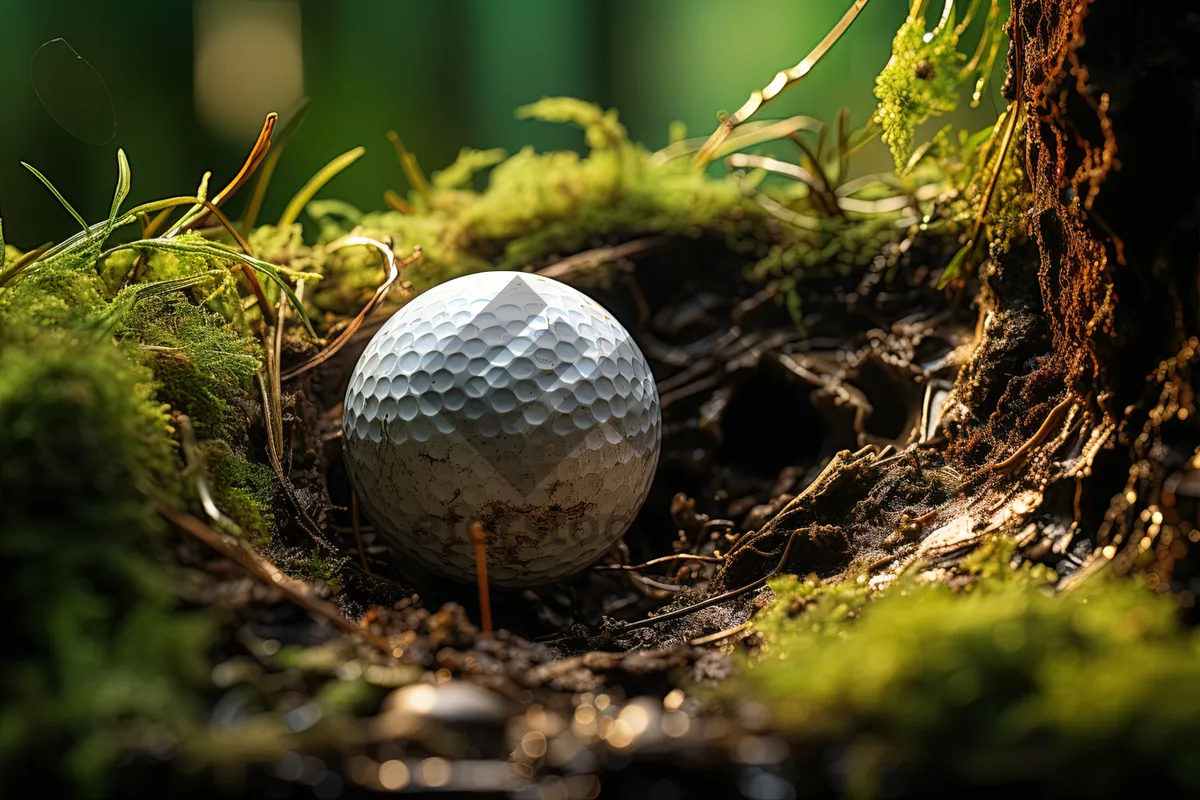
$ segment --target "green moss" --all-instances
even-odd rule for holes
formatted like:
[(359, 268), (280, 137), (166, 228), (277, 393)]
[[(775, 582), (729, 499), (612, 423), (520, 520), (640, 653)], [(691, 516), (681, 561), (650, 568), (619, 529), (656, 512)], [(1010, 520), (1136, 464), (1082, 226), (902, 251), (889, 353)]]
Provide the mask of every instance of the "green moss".
[(453, 163), (445, 169), (434, 173), (432, 177), (432, 186), (441, 190), (451, 190), (461, 188), (470, 182), (477, 173), (501, 163), (507, 154), (501, 149), (478, 150), (470, 148), (463, 148)]
[(269, 466), (252, 462), (243, 454), (234, 452), (226, 442), (221, 440), (210, 440), (201, 443), (200, 447), (205, 461), (215, 501), (219, 509), (236, 523), (249, 538), (252, 544), (261, 545), (270, 541), (274, 518), (273, 505), (278, 495), (278, 484)]
[[(1012, 543), (985, 544), (962, 568), (975, 579), (960, 591), (903, 577), (879, 594), (852, 580), (849, 587), (783, 578), (772, 582), (779, 596), (755, 624), (766, 633), (767, 646), (721, 692), (728, 697), (755, 696), (770, 704), (776, 721), (794, 737), (808, 741), (849, 743), (848, 761), (856, 766), (854, 793), (871, 795), (883, 770), (901, 767), (962, 771), (956, 776), (977, 785), (993, 778), (1043, 780), (1080, 793), (1130, 774), (1161, 774), (1184, 785), (1200, 786), (1197, 761), (1161, 744), (1189, 740), (1200, 732), (1200, 636), (1179, 626), (1173, 600), (1149, 592), (1132, 581), (1100, 578), (1061, 596), (1049, 591), (1052, 574), (1041, 568), (1010, 569)], [(1096, 753), (1121, 751), (1122, 759), (1096, 760)]]
[[(362, 214), (346, 207), (311, 204), (321, 234), (312, 254), (312, 266), (327, 277), (309, 294), (315, 307), (332, 318), (357, 312), (384, 279), (378, 254), (361, 247), (327, 253), (320, 247), (355, 229), (378, 238), (390, 238), (400, 254), (419, 244), (425, 256), (404, 274), (418, 291), (462, 274), (490, 269), (519, 270), (591, 248), (647, 236), (707, 238), (721, 242), (745, 262), (751, 279), (783, 278), (782, 289), (799, 317), (800, 297), (793, 286), (800, 272), (819, 268), (845, 272), (865, 269), (884, 245), (902, 240), (908, 228), (896, 225), (902, 212), (830, 214), (800, 181), (762, 183), (762, 174), (719, 178), (694, 171), (687, 157), (668, 158), (629, 140), (614, 111), (568, 98), (550, 98), (519, 110), (519, 115), (581, 126), (590, 151), (582, 155), (572, 151), (537, 152), (527, 147), (494, 165), (481, 192), (469, 188), (470, 178), (500, 159), (499, 151), (464, 151), (452, 166), (438, 174), (425, 194), (413, 191), (407, 201), (417, 213), (389, 211)], [(945, 174), (932, 161), (888, 185), (868, 186), (854, 193), (858, 200), (871, 200), (873, 190), (885, 188), (888, 197), (945, 181)], [(836, 152), (821, 157), (832, 171), (841, 162)]]
[(596, 105), (573, 97), (545, 97), (540, 100), (517, 109), (516, 116), (520, 119), (536, 119), (548, 122), (573, 124), (583, 129), (587, 146), (594, 150), (622, 146), (627, 140), (627, 131), (619, 121), (617, 111), (613, 109), (602, 109)]
[[(107, 256), (101, 271), (107, 283), (114, 285), (143, 284), (159, 281), (205, 277), (204, 281), (192, 290), (195, 298), (243, 331), (247, 330), (237, 278), (231, 270), (232, 260), (220, 259), (208, 254), (183, 251), (149, 250), (124, 250)], [(186, 243), (199, 240), (199, 234), (188, 233), (176, 238), (179, 242)]]
[(271, 225), (261, 225), (251, 232), (247, 240), (253, 250), (259, 257), (276, 264), (293, 265), (307, 257), (307, 249), (304, 245), (302, 236), (303, 228), (298, 222), (282, 228)]
[(802, 577), (793, 575), (775, 577), (769, 582), (777, 597), (770, 605), (756, 616), (753, 622), (754, 629), (764, 634), (761, 653), (767, 654), (777, 649), (779, 641), (794, 633), (798, 625), (803, 624), (813, 633), (839, 626), (857, 615), (872, 596), (865, 579), (861, 583), (852, 575), (836, 583), (823, 583), (815, 576)]
[(347, 202), (335, 199), (312, 200), (306, 207), (306, 212), (313, 219), (318, 241), (331, 241), (359, 224), (363, 215), (362, 211)]
[(6, 609), (22, 609), (8, 620), (0, 677), (0, 773), (6, 783), (54, 787), (61, 779), (82, 794), (103, 794), (105, 770), (136, 724), (181, 723), (190, 713), (190, 684), (204, 672), (203, 653), (212, 631), (206, 617), (176, 612), (170, 580), (154, 556), (161, 552), (163, 525), (145, 497), (150, 493), (169, 503), (177, 488), (179, 470), (164, 409), (154, 399), (150, 371), (128, 360), (124, 347), (62, 332), (46, 332), (30, 343), (0, 338), (0, 559), (6, 566), (0, 593)]
[(10, 500), (0, 505), (0, 512), (37, 515), (39, 507), (28, 495), (56, 491), (112, 511), (106, 499), (135, 498), (137, 490), (169, 479), (176, 466), (165, 409), (154, 400), (151, 372), (128, 361), (128, 349), (63, 332), (43, 334), (34, 344), (11, 344), (0, 338), (0, 355), (4, 377), (0, 382), (0, 405), (5, 415), (0, 437), (6, 457), (0, 479)]
[[(899, 29), (893, 41), (892, 56), (877, 78), (875, 93), (879, 101), (875, 117), (882, 127), (883, 140), (891, 149), (898, 173), (906, 171), (910, 165), (916, 128), (928, 119), (954, 110), (959, 100), (960, 86), (967, 81), (974, 81), (971, 106), (978, 106), (1005, 36), (1000, 4), (993, 4), (986, 11), (977, 2), (945, 4), (942, 8), (942, 16), (932, 30), (928, 31), (925, 11), (909, 17)], [(969, 39), (972, 20), (976, 20), (979, 36), (974, 53), (970, 58), (957, 48), (964, 33)], [(955, 25), (960, 11), (964, 22)]]
[(37, 329), (81, 328), (90, 325), (108, 310), (106, 287), (89, 263), (59, 258), (33, 264), (22, 271), (12, 283), (0, 290), (0, 323), (11, 331), (18, 327)]
[(131, 250), (115, 253), (107, 259), (110, 263), (115, 260), (132, 267), (136, 261), (136, 268), (132, 273), (132, 281), (136, 283), (175, 279), (205, 274), (212, 270), (225, 266), (204, 255), (196, 253), (157, 251), (146, 253)]
[[(323, 244), (344, 234), (355, 224), (371, 235), (391, 238), (400, 252), (420, 244), (425, 256), (405, 274), (419, 290), (461, 274), (488, 269), (519, 269), (553, 255), (564, 255), (608, 241), (614, 233), (628, 239), (644, 235), (718, 236), (732, 245), (764, 256), (772, 243), (794, 244), (802, 235), (780, 225), (734, 182), (696, 174), (684, 158), (659, 163), (650, 151), (627, 140), (614, 112), (571, 99), (556, 98), (522, 109), (522, 115), (582, 125), (591, 151), (584, 156), (574, 152), (539, 153), (527, 147), (493, 167), (483, 192), (464, 188), (470, 176), (499, 159), (499, 151), (466, 151), (455, 164), (436, 176), (427, 198), (413, 194), (409, 199), (422, 213), (378, 212), (354, 217), (323, 207), (319, 222)], [(377, 255), (358, 248), (333, 253), (317, 266), (328, 278), (317, 286), (312, 298), (319, 309), (340, 314), (356, 312), (380, 283), (382, 272)]]
[(341, 571), (349, 561), (349, 556), (329, 556), (315, 549), (307, 551), (289, 565), (294, 570), (304, 579), (310, 581), (324, 581), (335, 593), (341, 591)]
[(958, 39), (952, 14), (947, 22), (927, 33), (924, 15), (909, 19), (900, 27), (894, 39), (891, 59), (876, 79), (876, 95), (879, 101), (877, 117), (882, 127), (882, 138), (891, 150), (898, 171), (903, 171), (912, 153), (915, 128), (930, 117), (950, 112), (957, 106), (957, 92), (966, 55), (957, 50)]
[(221, 317), (193, 304), (178, 294), (151, 297), (135, 305), (124, 317), (118, 330), (119, 336), (137, 341), (139, 357), (153, 368), (160, 398), (176, 410), (188, 414), (199, 437), (226, 437), (244, 424), (244, 415), (235, 413), (237, 403), (245, 397), (249, 383), (261, 364), (261, 349), (254, 339), (242, 335)]

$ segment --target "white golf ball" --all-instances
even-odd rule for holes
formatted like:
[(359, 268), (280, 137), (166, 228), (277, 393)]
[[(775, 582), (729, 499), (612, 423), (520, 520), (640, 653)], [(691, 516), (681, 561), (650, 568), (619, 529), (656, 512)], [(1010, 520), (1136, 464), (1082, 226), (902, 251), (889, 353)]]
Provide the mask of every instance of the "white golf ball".
[(476, 575), (476, 551), (469, 527), (478, 520), (486, 533), (488, 578), (500, 585), (523, 586), (547, 583), (574, 574), (598, 559), (626, 531), (647, 495), (658, 461), (661, 421), (657, 389), (647, 362), (627, 331), (603, 307), (576, 289), (543, 276), (512, 272), (484, 272), (450, 280), (417, 296), (384, 324), (360, 357), (346, 393), (343, 416), (344, 450), (351, 479), (366, 512), (398, 551), (433, 571), (452, 578), (471, 579)]

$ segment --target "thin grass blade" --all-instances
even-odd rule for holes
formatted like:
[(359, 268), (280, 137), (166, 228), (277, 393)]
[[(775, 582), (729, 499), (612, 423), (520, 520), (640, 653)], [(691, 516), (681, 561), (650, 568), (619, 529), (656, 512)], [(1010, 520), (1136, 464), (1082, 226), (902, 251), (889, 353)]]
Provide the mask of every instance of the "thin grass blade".
[(128, 161), (123, 149), (118, 149), (117, 155), (118, 165), (118, 178), (106, 231), (111, 232), (117, 221), (121, 206), (129, 194), (131, 183), (131, 173)]
[(309, 201), (331, 180), (353, 163), (365, 153), (365, 148), (360, 146), (344, 153), (331, 161), (310, 179), (292, 199), (288, 204), (278, 222), (278, 227), (283, 228), (295, 222)]
[(21, 165), (31, 172), (37, 179), (41, 181), (54, 196), (74, 218), (85, 231), (90, 228), (84, 219), (49, 180), (49, 179), (33, 166), (27, 163), (22, 161)]
[(300, 102), (279, 134), (275, 137), (271, 149), (257, 172), (254, 187), (242, 221), (242, 230), (247, 235), (253, 230), (262, 206), (267, 188), (277, 164), (288, 141), (301, 125), (308, 111), (309, 100), (306, 96)]
[(938, 281), (937, 288), (940, 290), (945, 288), (962, 274), (969, 254), (974, 248), (975, 243), (970, 241), (958, 251), (944, 270)]

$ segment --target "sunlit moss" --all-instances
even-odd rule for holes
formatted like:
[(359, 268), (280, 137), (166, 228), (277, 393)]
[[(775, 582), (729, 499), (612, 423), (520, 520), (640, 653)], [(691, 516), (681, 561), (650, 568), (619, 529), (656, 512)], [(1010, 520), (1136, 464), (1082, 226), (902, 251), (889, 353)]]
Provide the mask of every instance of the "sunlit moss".
[[(493, 166), (482, 191), (470, 189), (468, 177), (499, 159), (498, 151), (465, 151), (454, 165), (436, 176), (427, 196), (412, 192), (407, 202), (418, 212), (383, 211), (363, 214), (344, 205), (312, 204), (322, 244), (357, 229), (380, 238), (390, 238), (400, 253), (420, 244), (425, 256), (404, 275), (419, 290), (465, 273), (491, 269), (518, 270), (593, 247), (645, 236), (708, 237), (721, 241), (747, 263), (749, 276), (759, 279), (793, 275), (817, 266), (846, 270), (866, 267), (884, 243), (898, 241), (904, 234), (895, 213), (831, 215), (816, 208), (807, 185), (797, 182), (761, 187), (754, 181), (715, 177), (694, 171), (687, 158), (663, 159), (629, 139), (615, 112), (569, 98), (550, 98), (520, 110), (524, 116), (582, 126), (590, 150), (584, 155), (571, 151), (537, 152), (528, 146)], [(310, 295), (319, 310), (344, 315), (360, 309), (383, 279), (378, 255), (359, 247), (322, 256), (319, 246), (314, 252), (315, 266), (327, 276)], [(901, 188), (912, 191), (916, 178), (905, 178)], [(926, 169), (920, 180), (938, 180)]]
[[(494, 168), (484, 192), (434, 187), (431, 211), (412, 215), (391, 211), (364, 214), (360, 224), (368, 234), (390, 237), (399, 251), (420, 245), (425, 255), (405, 276), (418, 288), (425, 288), (458, 275), (486, 269), (520, 269), (551, 254), (577, 252), (614, 231), (630, 238), (651, 234), (697, 235), (708, 233), (755, 239), (755, 227), (764, 240), (779, 236), (767, 233), (768, 217), (733, 184), (693, 174), (684, 163), (652, 166), (648, 150), (624, 141), (619, 146), (593, 151), (585, 157), (573, 152), (538, 153), (527, 147)], [(382, 280), (382, 271), (375, 255), (359, 250), (349, 250), (333, 255), (323, 267), (330, 278), (317, 288), (313, 298), (322, 309), (347, 313), (361, 306)], [(324, 230), (323, 236), (341, 235), (337, 228)]]
[(289, 567), (306, 580), (325, 582), (335, 593), (341, 591), (341, 571), (349, 561), (349, 556), (331, 556), (314, 549), (305, 552), (300, 558), (292, 560)]
[(90, 265), (60, 259), (32, 265), (23, 270), (14, 281), (0, 291), (0, 323), (11, 330), (17, 327), (39, 329), (84, 328), (106, 312), (108, 306), (105, 286)]
[(200, 444), (216, 504), (223, 513), (232, 519), (247, 536), (252, 544), (264, 544), (270, 540), (274, 518), (273, 505), (279, 490), (276, 478), (268, 466), (250, 461), (245, 455), (234, 452), (224, 440), (210, 440)]
[(153, 368), (161, 399), (191, 418), (198, 435), (202, 437), (226, 436), (243, 424), (244, 416), (233, 406), (242, 398), (261, 362), (260, 348), (254, 339), (240, 334), (221, 317), (193, 304), (178, 293), (150, 298), (134, 306), (121, 321), (119, 335), (135, 341), (139, 358)]
[[(1200, 731), (1200, 688), (1200, 643), (1197, 635), (1179, 627), (1173, 600), (1149, 592), (1131, 580), (1097, 579), (1061, 596), (1050, 592), (1052, 573), (1042, 568), (1010, 569), (1011, 542), (996, 541), (980, 549), (961, 569), (973, 579), (962, 589), (903, 577), (880, 594), (868, 591), (865, 583), (826, 585), (784, 577), (772, 582), (779, 596), (756, 623), (768, 643), (721, 692), (727, 697), (757, 697), (769, 703), (776, 723), (798, 740), (848, 743), (848, 761), (856, 764), (856, 792), (870, 795), (883, 772), (908, 769), (940, 769), (976, 784), (1017, 774), (1081, 791), (1136, 772), (1131, 761), (1187, 785), (1200, 785), (1195, 761), (1159, 744), (1189, 740)], [(1095, 762), (1095, 753), (1119, 751), (1123, 759)], [(1054, 742), (1032, 760), (1028, 755), (1037, 742)]]
[(0, 695), (0, 772), (16, 786), (21, 775), (50, 790), (63, 780), (81, 794), (103, 794), (106, 767), (125, 742), (130, 719), (161, 723), (184, 720), (190, 713), (190, 683), (204, 672), (203, 654), (213, 630), (206, 617), (176, 612), (170, 580), (155, 559), (161, 552), (163, 526), (148, 499), (171, 503), (178, 484), (179, 468), (164, 408), (154, 399), (152, 375), (116, 345), (64, 332), (44, 332), (30, 343), (0, 339), (0, 558), (7, 567), (0, 591), (6, 609), (22, 609), (8, 620)]
[(506, 156), (505, 152), (501, 149), (478, 150), (470, 148), (463, 148), (453, 163), (446, 168), (432, 174), (432, 187), (443, 190), (451, 190), (461, 188), (471, 181), (475, 174), (502, 162)]
[(946, 24), (940, 25), (927, 34), (926, 19), (919, 15), (907, 20), (898, 30), (893, 43), (891, 59), (876, 79), (876, 95), (879, 101), (877, 117), (883, 129), (882, 138), (891, 150), (898, 170), (903, 170), (912, 152), (915, 128), (931, 116), (949, 112), (955, 109), (961, 70), (967, 56), (957, 50), (958, 38), (952, 15)]
[(298, 222), (282, 228), (271, 225), (261, 225), (251, 232), (248, 238), (248, 242), (258, 256), (272, 263), (283, 265), (293, 265), (307, 257), (306, 249), (303, 242), (303, 228)]

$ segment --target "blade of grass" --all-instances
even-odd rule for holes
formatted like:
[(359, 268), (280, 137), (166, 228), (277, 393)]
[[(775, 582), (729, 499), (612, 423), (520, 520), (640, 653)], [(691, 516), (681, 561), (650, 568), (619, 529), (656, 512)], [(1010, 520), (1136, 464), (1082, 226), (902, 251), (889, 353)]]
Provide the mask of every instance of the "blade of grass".
[(402, 140), (396, 131), (389, 131), (386, 136), (394, 145), (400, 164), (410, 183), (418, 192), (428, 205), (431, 189), (424, 173), (421, 169), (414, 154), (408, 151)]
[[(991, 46), (985, 61), (979, 71), (975, 88), (972, 94), (971, 108), (978, 107), (982, 98), (982, 93), (990, 78), (999, 47), (1004, 38), (1004, 32), (999, 22), (999, 4), (994, 0), (985, 25), (984, 31), (981, 35), (981, 41), (991, 38)], [(978, 68), (978, 54), (971, 59)]]
[(0, 288), (6, 285), (24, 269), (28, 266), (41, 258), (50, 248), (50, 244), (45, 244), (41, 246), (23, 254), (17, 258), (0, 273)]
[(955, 34), (960, 37), (965, 33), (976, 13), (981, 0), (971, 0), (969, 5), (960, 22), (956, 25)]
[(787, 176), (808, 186), (812, 196), (827, 215), (836, 215), (841, 213), (837, 198), (829, 189), (823, 176), (814, 175), (799, 165), (767, 157), (738, 153), (729, 155), (726, 163), (735, 168), (747, 168), (760, 169), (777, 174)]
[[(195, 220), (202, 210), (200, 203), (187, 210), (183, 215), (163, 236), (163, 238), (171, 238), (185, 230)], [(206, 171), (203, 175), (195, 196), (203, 200), (207, 199), (208, 185), (212, 175), (211, 171)], [(151, 229), (149, 238), (153, 238), (157, 233), (157, 229)]]
[(242, 231), (248, 235), (255, 225), (264, 199), (267, 187), (287, 142), (301, 125), (308, 111), (309, 100), (306, 96), (300, 102), (288, 121), (274, 141), (271, 149), (258, 171), (253, 190), (242, 221)]
[[(117, 226), (128, 224), (141, 217), (151, 212), (168, 212), (173, 208), (187, 204), (192, 204), (205, 209), (215, 217), (220, 225), (224, 227), (240, 248), (248, 254), (254, 255), (250, 245), (241, 235), (225, 214), (210, 201), (201, 196), (179, 196), (151, 202), (137, 206), (129, 212), (117, 222)], [(154, 236), (144, 236), (143, 240), (154, 240)]]
[(852, 157), (877, 136), (880, 131), (879, 123), (872, 117), (864, 125), (850, 133), (847, 145), (846, 156), (848, 158)]
[(30, 164), (22, 161), (21, 165), (31, 172), (37, 179), (43, 183), (46, 187), (80, 225), (86, 232), (90, 227), (83, 218), (66, 199), (52, 183), (43, 174)]
[(152, 219), (143, 213), (141, 216), (145, 218), (142, 233), (142, 238), (152, 238), (155, 234), (165, 223), (171, 213), (172, 209), (168, 208), (160, 210)]
[[(801, 151), (803, 157), (801, 161), (818, 180), (820, 185), (818, 190), (823, 198), (823, 202), (830, 214), (844, 216), (842, 209), (823, 165), (817, 154), (797, 132), (787, 136)], [(824, 125), (818, 131), (823, 134), (826, 129)]]
[(384, 193), (384, 201), (390, 208), (398, 212), (411, 215), (415, 213), (415, 209), (406, 200), (393, 190), (387, 189)]
[[(224, 213), (213, 202), (197, 194), (197, 196), (184, 196), (169, 198), (140, 206), (135, 210), (139, 216), (155, 210), (169, 211), (171, 208), (190, 203), (214, 216), (218, 222), (230, 235), (240, 248), (248, 254), (253, 255), (253, 251), (248, 243)], [(150, 236), (142, 239), (152, 240), (156, 237)]]
[(694, 169), (703, 170), (713, 159), (717, 150), (735, 128), (745, 122), (764, 105), (776, 97), (784, 90), (802, 81), (825, 54), (838, 40), (856, 19), (869, 0), (853, 0), (851, 5), (839, 21), (804, 59), (791, 68), (778, 72), (767, 86), (753, 92), (748, 100), (734, 113), (725, 118), (693, 158)]
[(969, 254), (974, 250), (975, 243), (973, 240), (967, 242), (964, 246), (960, 248), (944, 270), (938, 281), (937, 289), (941, 290), (945, 288), (962, 274)]
[(309, 201), (331, 180), (353, 163), (365, 153), (365, 148), (360, 146), (344, 153), (331, 161), (311, 178), (292, 199), (288, 204), (278, 222), (278, 227), (283, 228), (288, 226), (295, 222)]
[(835, 184), (843, 181), (848, 170), (849, 154), (849, 140), (850, 136), (849, 123), (849, 111), (847, 107), (843, 106), (838, 113), (836, 124), (837, 175), (834, 179)]
[(118, 178), (111, 209), (106, 230), (111, 232), (116, 223), (121, 206), (129, 194), (131, 183), (131, 173), (128, 161), (123, 149), (118, 149), (117, 153), (118, 167)]
[(266, 361), (272, 411), (271, 417), (274, 424), (272, 433), (276, 441), (276, 452), (284, 453), (284, 446), (282, 412), (282, 395), (280, 374), (282, 354), (282, 345), (286, 328), (287, 303), (281, 300), (276, 311), (276, 323), (270, 331), (264, 352), (269, 355)]
[[(220, 208), (235, 192), (239, 190), (258, 168), (270, 149), (273, 131), (278, 118), (277, 112), (270, 112), (266, 116), (260, 133), (241, 168), (232, 180), (212, 198), (213, 205)], [(170, 238), (180, 233), (198, 226), (206, 217), (205, 213), (194, 215), (189, 214), (166, 233), (166, 238)], [(202, 192), (199, 196), (205, 196)]]
[[(94, 224), (56, 244), (48, 245), (41, 249), (36, 258), (37, 261), (47, 260), (79, 246), (87, 246), (92, 244), (111, 233), (108, 228), (108, 219)], [(136, 215), (132, 212), (119, 219), (114, 226), (113, 230), (136, 221)]]
[(1012, 101), (1007, 109), (1003, 136), (1000, 141), (995, 164), (989, 175), (988, 181), (978, 207), (972, 233), (966, 245), (958, 251), (939, 279), (938, 288), (943, 288), (962, 273), (967, 264), (968, 259), (983, 240), (987, 213), (996, 190), (1017, 125), (1018, 116), (1022, 108), (1016, 101)]
[(263, 126), (258, 137), (242, 167), (232, 180), (212, 199), (215, 206), (221, 207), (234, 193), (240, 189), (259, 167), (271, 147), (273, 131), (279, 115), (275, 112), (271, 112), (266, 115)]
[[(817, 131), (823, 127), (823, 123), (814, 118), (806, 116), (795, 116), (787, 118), (746, 123), (730, 135), (727, 139), (713, 154), (713, 161), (751, 146), (791, 136), (802, 130)], [(677, 158), (693, 154), (704, 144), (706, 138), (691, 138), (678, 141), (654, 153), (650, 159), (653, 164), (662, 164)]]

